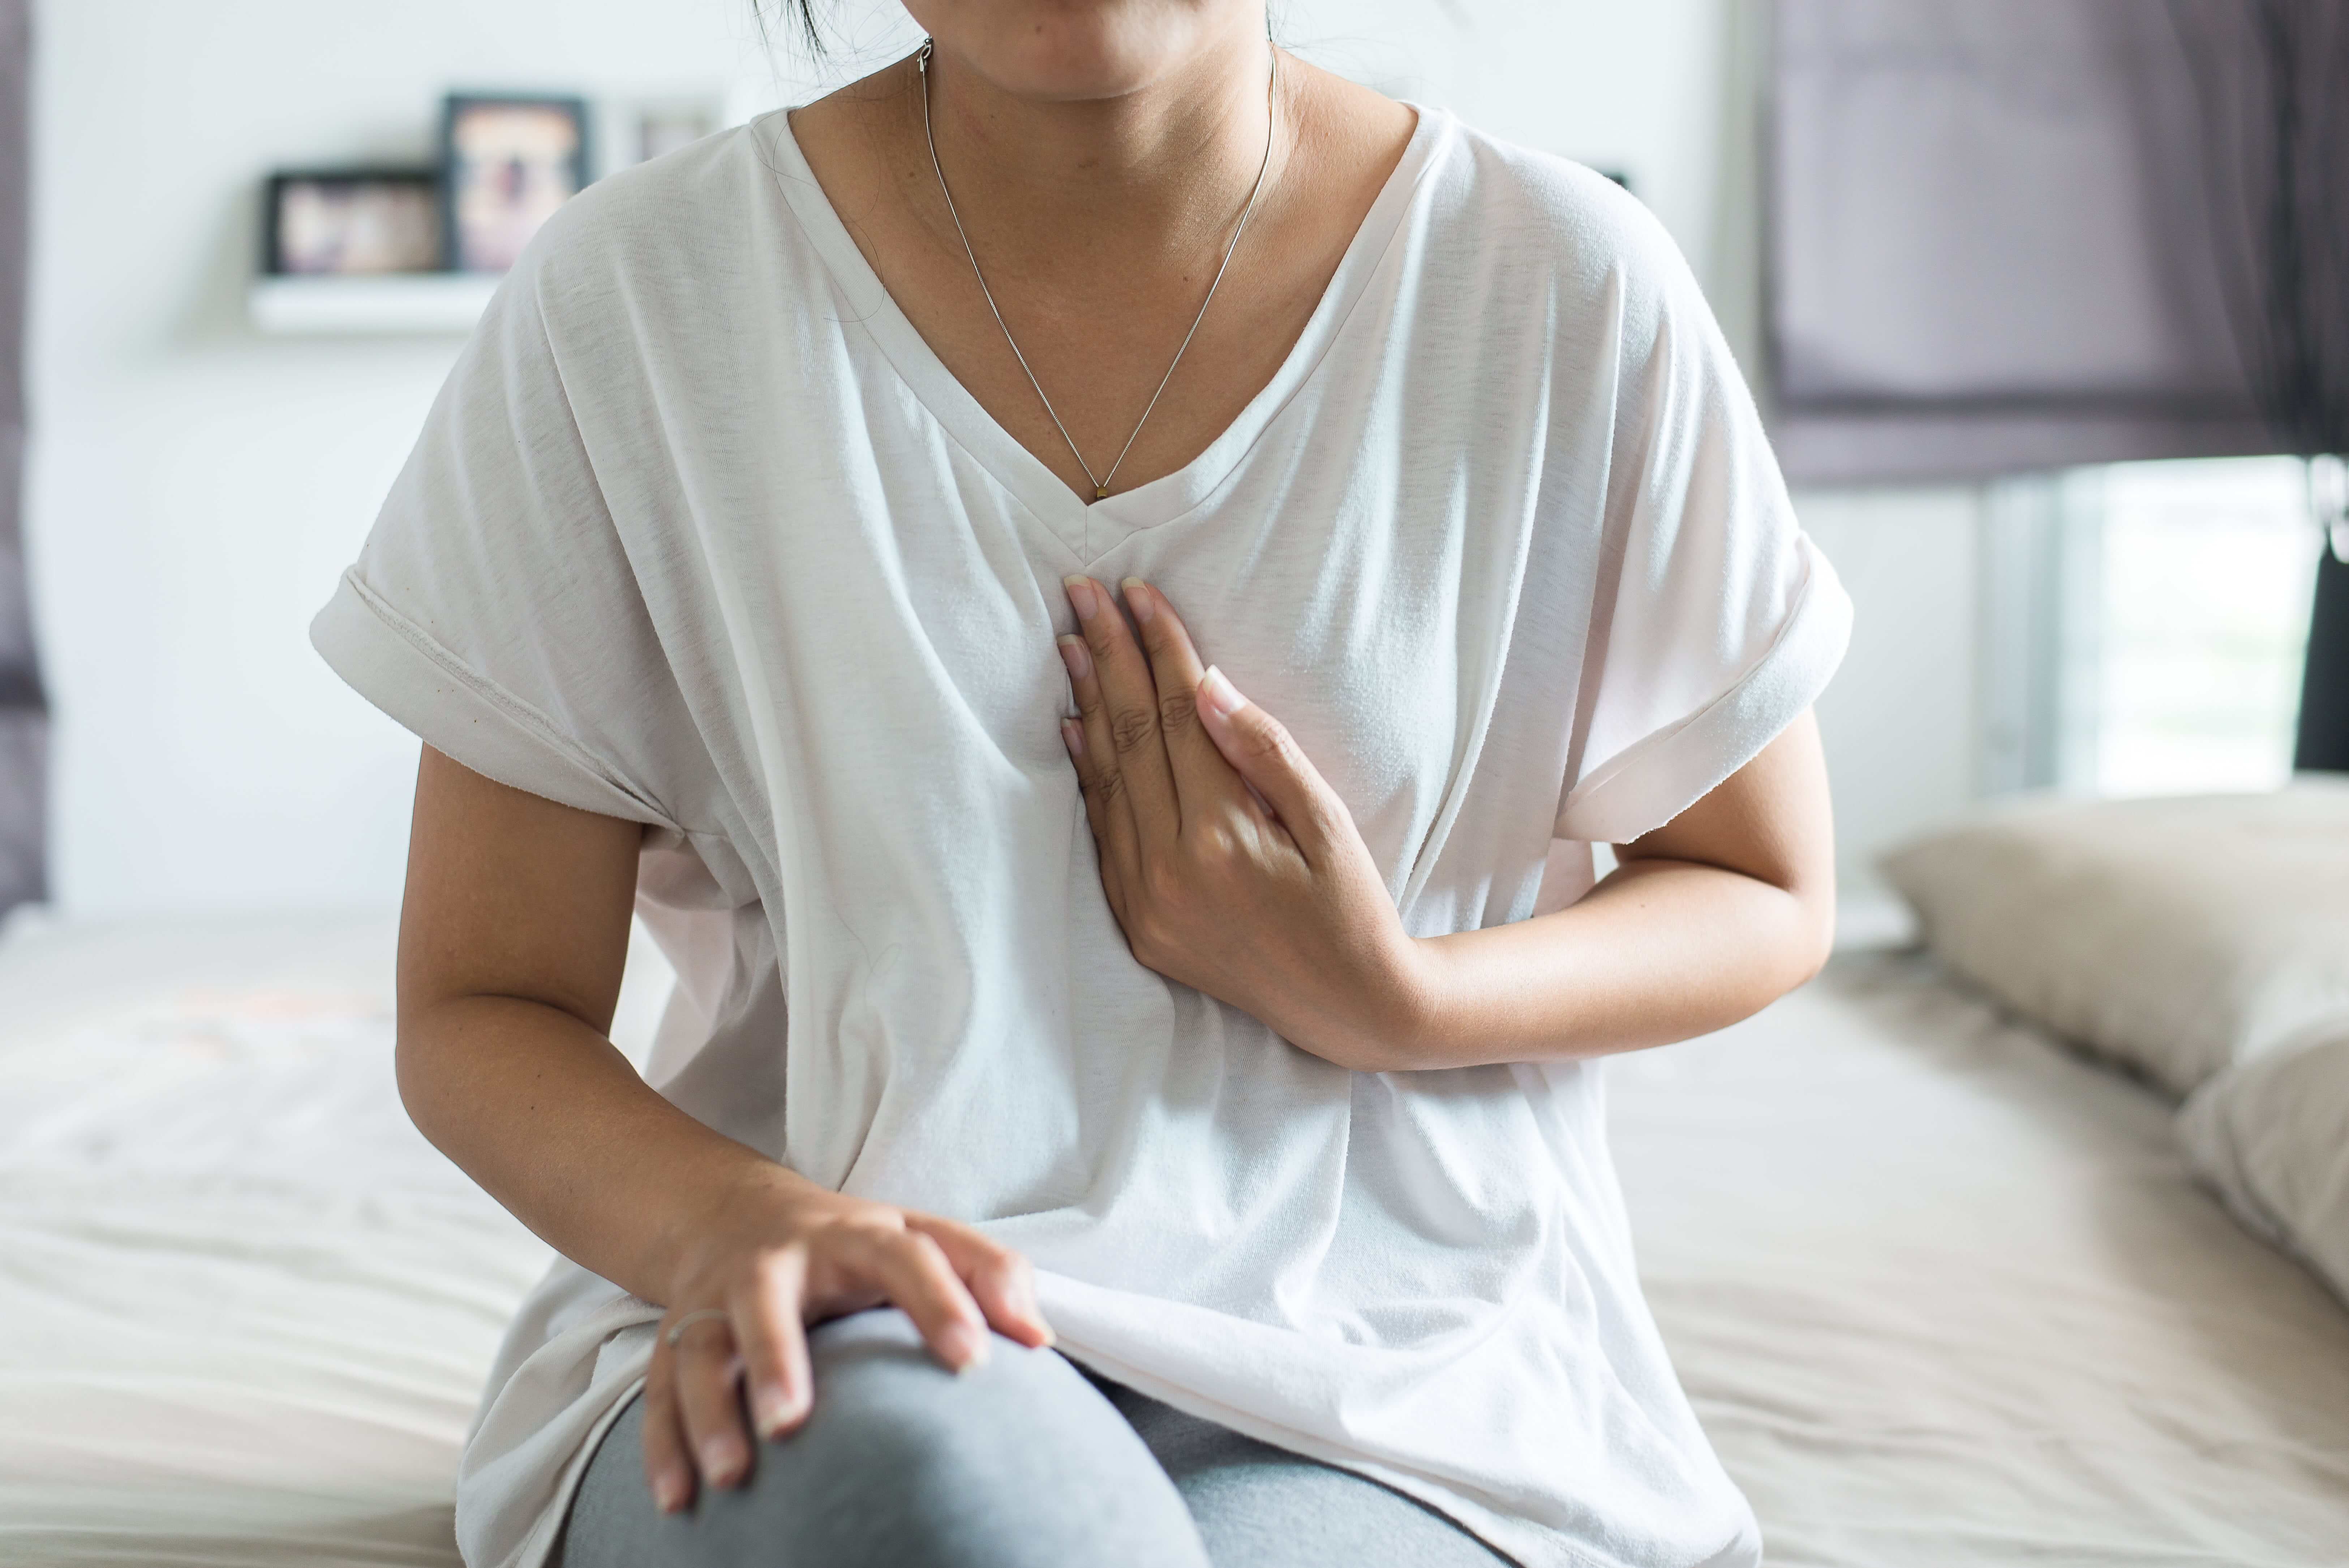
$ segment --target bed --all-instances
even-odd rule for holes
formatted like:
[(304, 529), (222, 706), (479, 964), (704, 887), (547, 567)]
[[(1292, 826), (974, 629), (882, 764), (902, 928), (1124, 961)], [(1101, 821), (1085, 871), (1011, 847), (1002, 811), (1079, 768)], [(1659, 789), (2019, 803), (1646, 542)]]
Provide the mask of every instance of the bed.
[[(391, 1076), (390, 975), (394, 925), (388, 915), (59, 924), (25, 914), (0, 939), (0, 1563), (184, 1568), (452, 1564), (450, 1480), (478, 1388), (512, 1305), (545, 1265), (546, 1251), (420, 1140), (398, 1108)], [(626, 1047), (647, 1045), (666, 978), (650, 950), (631, 949), (631, 984), (614, 1032)]]
[[(2349, 1563), (2349, 1312), (2302, 1268), (2240, 1229), (2188, 1176), (2163, 1099), (2019, 1026), (1917, 954), (1850, 954), (1807, 988), (1738, 1028), (1610, 1067), (1616, 1147), (1653, 1304), (1698, 1408), (1785, 1565), (2227, 1564), (2305, 1568)], [(453, 1565), (449, 1485), (473, 1399), (508, 1309), (544, 1264), (545, 1252), (418, 1139), (398, 1111), (389, 1076), (389, 919), (355, 917), (78, 925), (20, 918), (0, 943), (0, 1561), (24, 1568)], [(656, 954), (638, 945), (615, 1032), (626, 1049), (647, 1042), (667, 981)]]
[(2013, 1021), (1919, 954), (1841, 955), (1820, 979), (1737, 1028), (1610, 1065), (1610, 1123), (1649, 1296), (1702, 1420), (1763, 1521), (1772, 1563), (1788, 1568), (2012, 1568), (2013, 1564), (2332, 1568), (2349, 1563), (2349, 1310), (2303, 1268), (2240, 1228), (2189, 1175), (2165, 1098)]

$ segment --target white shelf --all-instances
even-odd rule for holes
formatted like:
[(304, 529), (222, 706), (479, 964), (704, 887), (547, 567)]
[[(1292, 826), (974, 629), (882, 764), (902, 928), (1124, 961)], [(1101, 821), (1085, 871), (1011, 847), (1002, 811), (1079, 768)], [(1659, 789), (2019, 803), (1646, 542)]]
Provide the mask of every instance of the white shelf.
[(365, 276), (293, 275), (262, 277), (252, 283), (248, 295), (249, 313), (257, 330), (271, 335), (462, 335), (471, 330), (501, 280), (496, 273), (408, 273)]

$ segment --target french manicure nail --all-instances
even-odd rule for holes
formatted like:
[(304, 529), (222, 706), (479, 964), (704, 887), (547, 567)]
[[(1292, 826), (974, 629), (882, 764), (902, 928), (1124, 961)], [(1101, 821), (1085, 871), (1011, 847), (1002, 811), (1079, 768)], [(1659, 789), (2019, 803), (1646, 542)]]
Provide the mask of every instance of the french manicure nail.
[(1061, 722), (1061, 730), (1064, 744), (1072, 759), (1081, 759), (1084, 750), (1084, 742), (1081, 727), (1072, 720), (1063, 718)]
[(781, 1387), (770, 1384), (759, 1384), (752, 1388), (750, 1397), (753, 1422), (762, 1440), (773, 1440), (791, 1418), (791, 1403)]
[(1072, 680), (1082, 680), (1090, 675), (1092, 668), (1089, 650), (1081, 638), (1072, 635), (1065, 635), (1056, 639), (1060, 653)]
[(700, 1450), (703, 1472), (714, 1484), (726, 1485), (734, 1479), (739, 1459), (733, 1444), (721, 1437), (705, 1441)]
[(1199, 684), (1199, 697), (1203, 706), (1210, 709), (1217, 717), (1227, 717), (1246, 705), (1246, 700), (1232, 686), (1217, 666), (1211, 665)]
[(1089, 579), (1078, 576), (1064, 578), (1064, 585), (1073, 608), (1081, 622), (1089, 622), (1099, 613), (1100, 603), (1096, 590)]
[(985, 1334), (967, 1324), (957, 1324), (946, 1329), (942, 1336), (943, 1344), (951, 1366), (958, 1374), (975, 1372), (987, 1363), (988, 1348)]
[(663, 1476), (656, 1485), (656, 1502), (659, 1511), (665, 1513), (674, 1513), (685, 1507), (687, 1489), (682, 1481), (673, 1474)]
[(1148, 624), (1154, 615), (1154, 596), (1144, 583), (1137, 577), (1127, 577), (1122, 581), (1121, 585), (1126, 605), (1138, 624)]

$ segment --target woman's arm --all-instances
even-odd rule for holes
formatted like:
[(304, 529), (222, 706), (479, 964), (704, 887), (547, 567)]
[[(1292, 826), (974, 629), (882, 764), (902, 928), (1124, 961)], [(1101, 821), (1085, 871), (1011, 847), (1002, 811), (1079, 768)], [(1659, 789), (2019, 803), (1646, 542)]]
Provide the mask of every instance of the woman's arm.
[(1829, 953), (1835, 919), (1835, 868), (1827, 785), (1815, 720), (1807, 711), (1742, 769), (1670, 822), (1618, 851), (1619, 867), (1582, 901), (1549, 915), (1423, 942), (1429, 998), (1413, 1054), (1455, 1061), (1583, 1057), (1670, 1043), (1713, 1031), (1750, 1015), (1815, 975)]
[[(534, 1232), (570, 1259), (667, 1311), (647, 1378), (645, 1446), (648, 1481), (664, 1510), (686, 1506), (699, 1473), (719, 1486), (739, 1484), (750, 1468), (740, 1381), (761, 1435), (777, 1436), (803, 1420), (812, 1397), (802, 1325), (885, 1301), (904, 1308), (947, 1365), (962, 1367), (984, 1354), (988, 1325), (1027, 1345), (1049, 1344), (1025, 1260), (959, 1224), (834, 1193), (693, 1119), (650, 1088), (606, 1037), (625, 963), (641, 830), (636, 824), (573, 809), (486, 779), (428, 748), (419, 769), (399, 949), (397, 1067), (403, 1102), (425, 1136)], [(722, 1310), (726, 1321), (697, 1321), (672, 1350), (666, 1329), (688, 1311)]]
[(1358, 1070), (1402, 1070), (1583, 1057), (1690, 1038), (1744, 1017), (1816, 973), (1829, 950), (1834, 913), (1832, 837), (1826, 785), (1814, 724), (1806, 714), (1737, 774), (1670, 823), (1621, 850), (1619, 869), (1581, 903), (1548, 916), (1436, 939), (1408, 937), (1347, 810), (1281, 726), (1202, 665), (1172, 604), (1138, 581), (1123, 584), (1139, 642), (1102, 584), (1074, 578), (1068, 586), (1082, 634), (1061, 640), (1081, 715), (1062, 727), (1081, 784), (1111, 905), (1140, 962), (1254, 1014), (1301, 1047)]

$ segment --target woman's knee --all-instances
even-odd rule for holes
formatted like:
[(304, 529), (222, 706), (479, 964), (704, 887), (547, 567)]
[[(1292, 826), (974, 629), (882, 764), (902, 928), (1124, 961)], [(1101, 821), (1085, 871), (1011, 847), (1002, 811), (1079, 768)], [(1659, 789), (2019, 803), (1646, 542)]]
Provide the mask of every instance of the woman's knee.
[[(1205, 1568), (1206, 1559), (1180, 1497), (1130, 1427), (1073, 1367), (1058, 1356), (996, 1337), (983, 1367), (957, 1375), (935, 1362), (903, 1314), (885, 1309), (822, 1326), (810, 1336), (816, 1394), (807, 1423), (782, 1440), (760, 1444), (750, 1478), (731, 1492), (707, 1489), (688, 1515), (657, 1522), (658, 1549), (633, 1557), (637, 1563), (703, 1568), (1040, 1568), (1075, 1562), (1112, 1561), (1144, 1568)], [(591, 1568), (602, 1559), (578, 1534), (608, 1511), (582, 1499), (572, 1522), (579, 1550), (566, 1554), (566, 1568)], [(624, 1422), (613, 1436), (626, 1442), (635, 1428)], [(600, 1455), (593, 1475), (617, 1455)]]
[(956, 1375), (937, 1364), (903, 1314), (889, 1309), (827, 1324), (811, 1337), (817, 1398), (802, 1431), (762, 1450), (760, 1464), (777, 1472), (787, 1508), (806, 1525), (811, 1563), (920, 1565), (924, 1568), (1016, 1568), (1100, 1561), (1199, 1568), (1206, 1561), (1179, 1496), (1124, 1420), (1065, 1358), (996, 1337), (984, 1366)]

